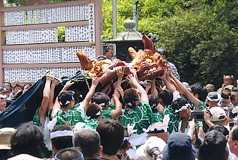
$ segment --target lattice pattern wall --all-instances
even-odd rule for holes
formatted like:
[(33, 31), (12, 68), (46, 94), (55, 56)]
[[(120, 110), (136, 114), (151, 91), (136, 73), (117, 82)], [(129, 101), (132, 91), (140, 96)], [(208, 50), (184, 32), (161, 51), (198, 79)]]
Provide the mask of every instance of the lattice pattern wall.
[[(90, 58), (95, 58), (99, 51), (100, 45), (100, 36), (99, 38), (100, 29), (98, 21), (100, 20), (100, 9), (98, 0), (84, 0), (57, 4), (52, 4), (45, 6), (23, 7), (15, 9), (11, 8), (9, 9), (5, 8), (1, 10), (1, 14), (4, 18), (1, 29), (1, 33), (5, 33), (5, 43), (1, 47), (1, 53), (3, 62), (1, 63), (2, 69), (2, 75), (4, 75), (4, 81), (35, 81), (43, 76), (47, 70), (52, 70), (57, 77), (59, 78), (63, 76), (71, 76), (79, 69), (80, 65), (75, 53), (80, 50), (84, 51), (88, 54)], [(65, 29), (65, 42), (59, 43), (58, 35), (59, 27), (63, 26)]]
[(5, 21), (5, 26), (19, 25), (30, 24), (39, 24), (50, 23), (61, 22), (74, 21), (89, 20), (91, 15), (90, 14), (90, 7), (94, 6), (93, 5), (93, 4), (88, 5), (86, 4), (81, 4), (83, 5), (73, 6), (64, 7), (48, 8), (31, 10), (23, 11), (18, 11), (6, 12), (4, 13)]
[(5, 80), (6, 82), (13, 81), (19, 81), (18, 77), (22, 78), (20, 80), (23, 82), (33, 82), (37, 79), (39, 79), (49, 70), (50, 70), (54, 73), (56, 77), (69, 76), (73, 76), (78, 70), (80, 66), (79, 65), (77, 69), (77, 67), (73, 68), (50, 68), (32, 69), (5, 69), (4, 72), (5, 76)]
[(58, 42), (57, 29), (58, 28), (55, 28), (51, 29), (42, 29), (36, 30), (18, 31), (6, 31), (6, 43), (7, 45), (18, 44), (28, 44), (43, 43), (47, 43)]
[(13, 50), (9, 50), (3, 51), (3, 59), (6, 64), (10, 64), (15, 63), (13, 64), (22, 63), (52, 63), (71, 62), (78, 62), (78, 58), (77, 57), (74, 53), (80, 50), (81, 50), (88, 54), (90, 58), (94, 59), (96, 54), (95, 52), (95, 48), (93, 47), (69, 47), (65, 48), (57, 48), (37, 49), (25, 49)]

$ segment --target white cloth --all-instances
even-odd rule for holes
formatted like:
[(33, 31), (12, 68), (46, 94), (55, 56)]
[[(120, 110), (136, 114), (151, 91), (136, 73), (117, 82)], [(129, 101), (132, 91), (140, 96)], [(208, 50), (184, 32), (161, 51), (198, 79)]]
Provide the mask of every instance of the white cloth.
[(56, 125), (57, 121), (57, 118), (56, 117), (54, 118), (50, 121), (47, 123), (47, 127), (49, 131), (52, 131)]
[(50, 138), (50, 131), (48, 127), (49, 122), (49, 118), (47, 116), (46, 118), (43, 130), (44, 140), (44, 142), (46, 146), (49, 150), (52, 150), (52, 146)]
[(178, 100), (176, 99), (181, 98), (181, 95), (180, 94), (177, 90), (173, 92), (173, 101)]
[(165, 141), (157, 137), (153, 137), (153, 136), (149, 138), (148, 138), (146, 142), (141, 146), (137, 149), (136, 154), (136, 160), (153, 160), (153, 158), (151, 154), (150, 156), (151, 151), (156, 148), (158, 149), (157, 153), (158, 157), (161, 157), (163, 152), (164, 148), (166, 145)]
[(40, 158), (34, 157), (30, 155), (24, 154), (20, 154), (22, 155), (18, 155), (11, 158), (8, 160), (42, 160)]
[(238, 160), (238, 157), (234, 154), (230, 152), (229, 155), (229, 160)]
[(128, 140), (132, 146), (139, 146), (145, 143), (145, 142), (147, 138), (147, 133), (143, 133), (141, 134), (137, 135), (139, 134), (132, 134), (128, 139)]
[(143, 133), (139, 135), (137, 134), (133, 134), (129, 137), (124, 139), (128, 139), (128, 140), (130, 143), (132, 147), (133, 148), (130, 148), (127, 152), (127, 153), (131, 160), (132, 158), (133, 160), (137, 158), (136, 155), (136, 147), (141, 145), (145, 143), (147, 139), (147, 133)]

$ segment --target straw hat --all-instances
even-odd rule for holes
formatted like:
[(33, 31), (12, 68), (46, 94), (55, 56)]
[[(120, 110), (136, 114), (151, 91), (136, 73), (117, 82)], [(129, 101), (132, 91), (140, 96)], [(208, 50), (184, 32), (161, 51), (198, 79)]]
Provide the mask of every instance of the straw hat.
[(11, 137), (16, 131), (16, 129), (12, 128), (1, 128), (0, 131), (0, 150), (7, 150), (11, 149), (10, 143)]

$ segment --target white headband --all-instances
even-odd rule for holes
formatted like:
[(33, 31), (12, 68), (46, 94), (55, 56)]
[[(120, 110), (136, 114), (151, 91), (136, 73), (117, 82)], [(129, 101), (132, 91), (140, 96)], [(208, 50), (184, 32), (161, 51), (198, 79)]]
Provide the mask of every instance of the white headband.
[(207, 100), (215, 102), (220, 101), (221, 98), (218, 96), (217, 99), (213, 99), (209, 97), (207, 97)]
[(186, 104), (179, 109), (180, 110), (175, 110), (175, 113), (177, 113), (184, 110), (188, 109), (188, 108), (192, 106), (188, 103)]
[(66, 101), (64, 105), (62, 102), (60, 102), (58, 103), (62, 106), (63, 105), (67, 106), (66, 105), (70, 104), (70, 101)]
[(73, 136), (73, 131), (69, 130), (65, 130), (63, 131), (57, 131), (50, 133), (50, 139), (61, 137), (69, 136)]

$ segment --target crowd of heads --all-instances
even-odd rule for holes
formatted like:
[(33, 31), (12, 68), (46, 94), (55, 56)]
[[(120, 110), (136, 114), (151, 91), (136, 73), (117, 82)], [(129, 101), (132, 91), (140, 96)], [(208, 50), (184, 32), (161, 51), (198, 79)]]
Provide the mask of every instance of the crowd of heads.
[(19, 97), (27, 90), (33, 85), (30, 83), (26, 83), (14, 82), (16, 83), (4, 82), (0, 87), (0, 113), (4, 111), (12, 101), (16, 100)]

